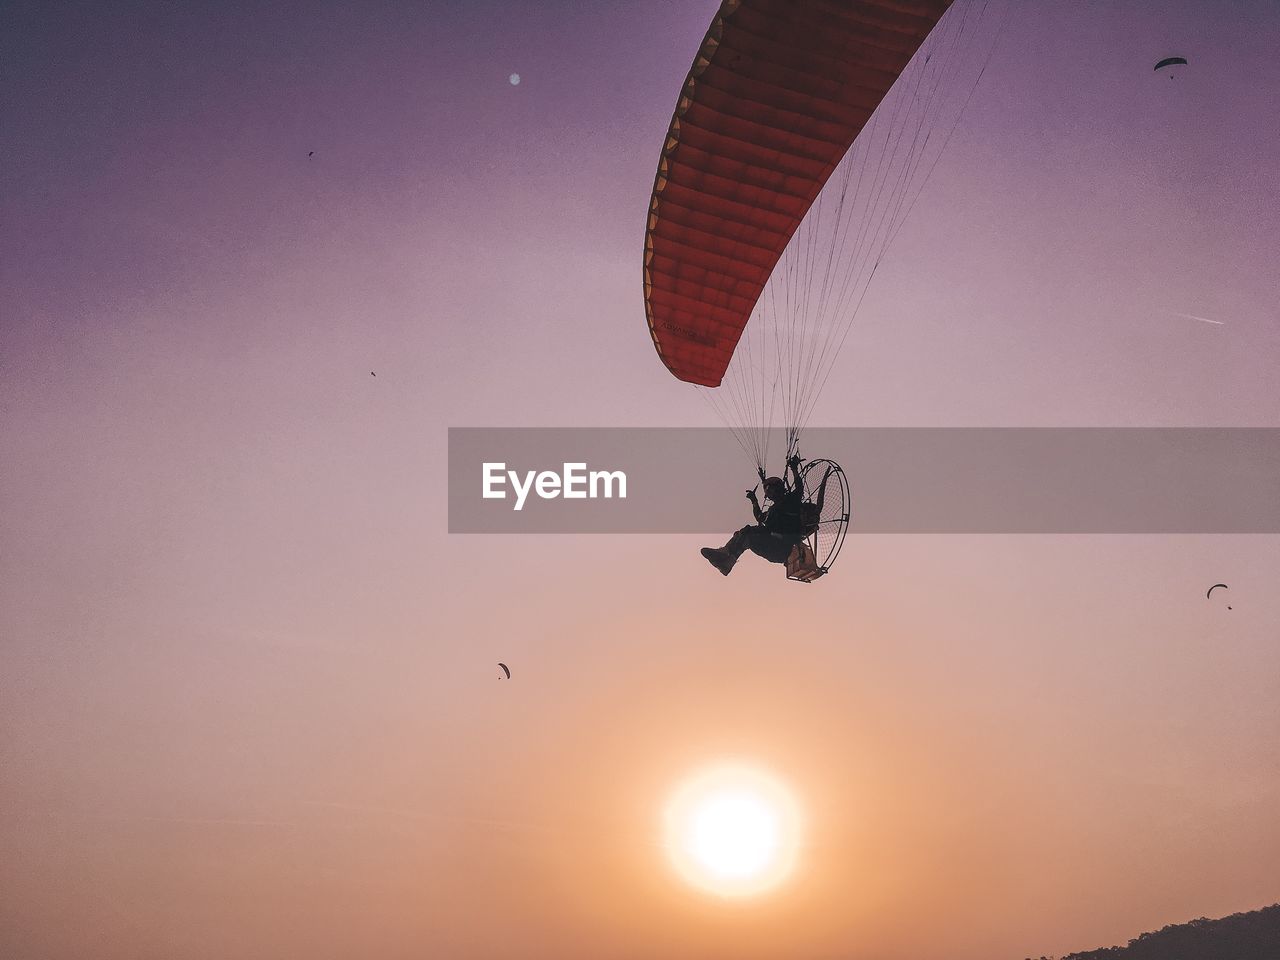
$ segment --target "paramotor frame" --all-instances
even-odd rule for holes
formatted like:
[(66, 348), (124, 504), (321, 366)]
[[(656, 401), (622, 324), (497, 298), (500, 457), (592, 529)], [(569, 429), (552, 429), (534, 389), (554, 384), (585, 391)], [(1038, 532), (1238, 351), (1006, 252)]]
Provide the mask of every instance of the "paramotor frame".
[(827, 573), (837, 558), (846, 535), (851, 513), (851, 501), (848, 483), (844, 472), (838, 464), (828, 459), (818, 459), (807, 462), (800, 473), (805, 506), (809, 513), (805, 527), (805, 538), (801, 546), (808, 549), (810, 560), (808, 564), (788, 565), (788, 579), (803, 582), (810, 582)]

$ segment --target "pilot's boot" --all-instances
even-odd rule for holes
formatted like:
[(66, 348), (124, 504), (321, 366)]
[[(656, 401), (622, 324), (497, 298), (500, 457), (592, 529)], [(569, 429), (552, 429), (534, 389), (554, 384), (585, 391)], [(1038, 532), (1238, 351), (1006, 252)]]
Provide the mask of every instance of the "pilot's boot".
[(741, 554), (748, 548), (750, 541), (749, 532), (750, 528), (744, 528), (733, 535), (722, 549), (704, 548), (700, 551), (704, 557), (724, 575), (728, 576)]
[(701, 553), (710, 563), (724, 575), (728, 575), (731, 571), (736, 560), (722, 549), (708, 548), (702, 548)]

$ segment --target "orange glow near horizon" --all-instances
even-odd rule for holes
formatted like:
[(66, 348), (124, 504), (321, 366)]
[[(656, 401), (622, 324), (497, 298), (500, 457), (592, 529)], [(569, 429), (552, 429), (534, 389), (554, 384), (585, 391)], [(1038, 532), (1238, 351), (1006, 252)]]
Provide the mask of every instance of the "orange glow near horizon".
[(693, 887), (727, 898), (753, 897), (774, 889), (794, 872), (802, 829), (802, 815), (793, 793), (776, 777), (753, 765), (735, 762), (716, 765), (685, 780), (673, 793), (664, 812), (664, 844), (678, 874)]

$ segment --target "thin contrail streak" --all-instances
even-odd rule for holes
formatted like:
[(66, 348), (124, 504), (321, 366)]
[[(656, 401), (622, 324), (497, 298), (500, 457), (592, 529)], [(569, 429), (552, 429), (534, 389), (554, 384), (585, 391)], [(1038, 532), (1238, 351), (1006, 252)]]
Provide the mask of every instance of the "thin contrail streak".
[(1224, 322), (1198, 316), (1177, 312), (1175, 312), (1175, 315), (1190, 319), (1196, 320), (1207, 323), (1218, 325), (1224, 325)]

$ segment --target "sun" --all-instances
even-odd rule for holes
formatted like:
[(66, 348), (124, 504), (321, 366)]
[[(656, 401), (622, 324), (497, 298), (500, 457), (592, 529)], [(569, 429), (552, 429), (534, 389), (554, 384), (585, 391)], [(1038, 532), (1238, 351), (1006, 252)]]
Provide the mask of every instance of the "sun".
[(801, 816), (795, 798), (779, 779), (757, 767), (741, 763), (724, 763), (692, 776), (674, 791), (664, 811), (665, 845), (677, 872), (694, 887), (725, 897), (750, 897), (773, 889), (790, 875), (796, 861), (801, 833)]

